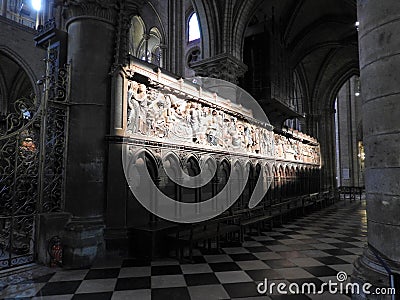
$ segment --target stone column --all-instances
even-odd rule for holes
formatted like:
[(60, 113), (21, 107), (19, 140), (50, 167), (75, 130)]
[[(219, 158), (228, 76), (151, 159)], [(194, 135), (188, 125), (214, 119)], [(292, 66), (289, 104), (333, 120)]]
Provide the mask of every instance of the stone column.
[(4, 17), (7, 17), (7, 2), (8, 2), (7, 0), (3, 0), (2, 3), (2, 14), (0, 14)]
[(161, 54), (160, 67), (165, 68), (166, 66), (166, 59), (167, 55), (168, 51), (167, 53), (168, 48), (166, 44), (160, 44)]
[(147, 62), (151, 62), (151, 53), (149, 53), (148, 42), (150, 38), (150, 34), (145, 33), (144, 35), (143, 33), (143, 38), (145, 45), (145, 51), (144, 55), (146, 63)]
[[(108, 144), (108, 155), (107, 172), (106, 227), (104, 233), (104, 237), (106, 244), (106, 249), (108, 253), (113, 252), (122, 255), (128, 254), (129, 244), (129, 232), (128, 227), (138, 223), (145, 223), (144, 219), (147, 214), (145, 210), (137, 201), (133, 201), (131, 193), (126, 180), (122, 164), (123, 140), (127, 124), (128, 112), (127, 94), (128, 86), (127, 74), (125, 72), (125, 67), (127, 63), (128, 45), (128, 33), (130, 26), (130, 16), (139, 14), (140, 8), (145, 4), (145, 0), (132, 0), (119, 3), (120, 7), (116, 29), (116, 48), (113, 67), (111, 73), (111, 94), (110, 123), (109, 134), (107, 138)], [(134, 218), (134, 224), (128, 224), (129, 214), (132, 211), (140, 211), (141, 218)]]
[(400, 96), (400, 58), (399, 54), (400, 44), (400, 1), (396, 0), (378, 1), (358, 0), (360, 60), (360, 65), (364, 139), (366, 159), (365, 181), (366, 187), (368, 227), (368, 242), (370, 246), (355, 263), (355, 279), (362, 282), (367, 281), (375, 285), (388, 286), (389, 282), (388, 276), (382, 265), (371, 251), (372, 246), (392, 271), (400, 274), (400, 185), (399, 181), (400, 175), (400, 110), (399, 106)]
[(109, 74), (112, 65), (115, 34), (116, 1), (76, 0), (65, 1), (65, 10), (64, 14), (68, 36), (67, 60), (71, 64), (70, 117), (68, 128), (68, 142), (66, 172), (66, 186), (65, 209), (74, 216), (66, 227), (66, 232), (63, 242), (65, 246), (64, 255), (64, 263), (66, 267), (76, 268), (89, 266), (97, 256), (102, 255), (104, 251), (104, 239), (103, 234), (104, 222), (103, 218), (106, 195), (106, 173), (107, 155), (105, 138), (109, 130), (109, 111), (111, 92), (110, 88), (111, 82)]
[(168, 5), (168, 45), (170, 50), (165, 58), (167, 59), (165, 66), (169, 71), (179, 76), (183, 76), (185, 67), (184, 62), (184, 49), (183, 47), (185, 43), (185, 22), (182, 20), (185, 20), (184, 11), (184, 1), (180, 0), (169, 0)]
[(127, 184), (123, 168), (122, 160), (123, 144), (123, 138), (127, 124), (128, 104), (126, 100), (127, 96), (128, 84), (124, 70), (119, 65), (112, 73), (111, 95), (112, 95), (110, 111), (110, 131), (108, 139), (108, 154), (107, 177), (107, 194), (106, 225), (104, 236), (106, 243), (106, 250), (109, 252), (114, 251), (119, 252), (123, 255), (128, 253), (127, 209), (128, 209), (127, 199), (129, 198)]
[(321, 121), (318, 125), (320, 127), (318, 131), (324, 134), (320, 134), (319, 139), (321, 146), (322, 161), (321, 178), (321, 187), (323, 190), (327, 190), (330, 188), (336, 188), (335, 177), (335, 143), (334, 139), (335, 135), (334, 126), (334, 110), (330, 109), (323, 109), (321, 116)]

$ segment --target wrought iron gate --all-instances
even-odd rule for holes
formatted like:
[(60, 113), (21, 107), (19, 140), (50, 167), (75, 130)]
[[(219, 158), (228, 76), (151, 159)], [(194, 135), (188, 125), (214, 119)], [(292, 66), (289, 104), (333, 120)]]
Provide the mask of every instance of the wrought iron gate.
[(58, 62), (59, 49), (50, 45), (47, 50), (46, 67), (46, 73), (43, 80), (43, 92), (41, 96), (21, 99), (14, 102), (12, 112), (6, 115), (0, 126), (0, 269), (12, 267), (35, 261), (36, 248), (35, 241), (38, 234), (37, 229), (37, 214), (55, 212), (63, 209), (64, 174), (68, 117), (69, 65), (59, 69)]

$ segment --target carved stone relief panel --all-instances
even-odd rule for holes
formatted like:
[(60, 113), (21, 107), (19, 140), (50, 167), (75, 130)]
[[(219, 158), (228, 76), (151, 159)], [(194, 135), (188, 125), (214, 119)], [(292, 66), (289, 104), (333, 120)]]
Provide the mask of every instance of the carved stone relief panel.
[(128, 82), (127, 101), (129, 107), (127, 129), (128, 135), (137, 137), (159, 139), (165, 142), (191, 144), (212, 147), (217, 149), (258, 154), (272, 157), (274, 145), (273, 134), (271, 130), (249, 122), (238, 114), (234, 115), (220, 108), (192, 100), (181, 98), (172, 93), (168, 93), (133, 81)]
[(306, 144), (299, 140), (281, 135), (275, 133), (275, 155), (276, 159), (283, 160), (295, 161), (312, 164), (320, 164), (320, 146), (317, 144)]

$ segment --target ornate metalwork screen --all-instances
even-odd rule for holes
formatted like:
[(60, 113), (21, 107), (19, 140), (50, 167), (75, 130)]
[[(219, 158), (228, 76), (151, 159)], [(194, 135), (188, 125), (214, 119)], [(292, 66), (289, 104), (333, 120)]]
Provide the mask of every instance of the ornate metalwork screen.
[(66, 138), (68, 114), (69, 66), (62, 68), (58, 66), (58, 48), (49, 46), (47, 51), (46, 68), (43, 84), (43, 95), (39, 97), (23, 98), (14, 102), (10, 113), (4, 117), (0, 124), (0, 269), (20, 265), (31, 262), (35, 259), (36, 221), (38, 214), (59, 211), (63, 209), (63, 193)]

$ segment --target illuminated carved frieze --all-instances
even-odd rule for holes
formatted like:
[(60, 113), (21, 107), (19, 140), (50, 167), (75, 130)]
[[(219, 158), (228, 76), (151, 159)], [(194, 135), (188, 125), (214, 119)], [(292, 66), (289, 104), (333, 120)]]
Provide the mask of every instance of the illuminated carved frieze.
[[(315, 140), (305, 134), (297, 135), (307, 139), (307, 143), (306, 143), (293, 137), (289, 137), (277, 134), (274, 135), (275, 143), (275, 158), (280, 160), (295, 161), (311, 164), (320, 164), (320, 146)], [(309, 140), (313, 140), (314, 143), (309, 144)]]
[(127, 134), (141, 138), (149, 137), (172, 143), (181, 143), (213, 147), (238, 152), (246, 152), (273, 156), (273, 134), (271, 130), (251, 123), (240, 114), (234, 115), (218, 107), (179, 97), (172, 93), (168, 93), (133, 81), (128, 82), (127, 100), (129, 108), (127, 128)]
[[(133, 64), (126, 70), (127, 86), (125, 96), (128, 109), (126, 135), (137, 140), (150, 141), (181, 146), (186, 146), (207, 152), (227, 152), (241, 156), (250, 155), (262, 158), (309, 164), (320, 165), (320, 148), (317, 140), (303, 133), (296, 131), (285, 131), (281, 134), (274, 133), (271, 125), (255, 119), (251, 110), (222, 97), (214, 92), (202, 89), (200, 85), (180, 79), (176, 79), (139, 64)], [(135, 80), (136, 74), (142, 80)]]

